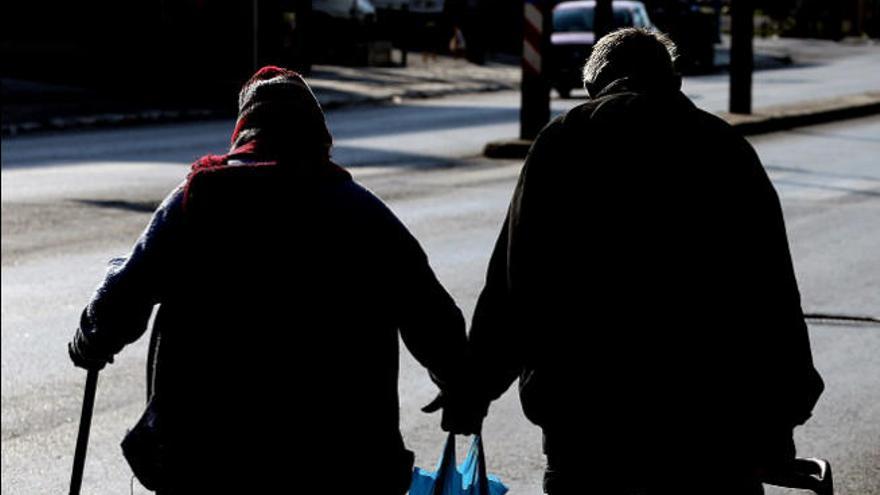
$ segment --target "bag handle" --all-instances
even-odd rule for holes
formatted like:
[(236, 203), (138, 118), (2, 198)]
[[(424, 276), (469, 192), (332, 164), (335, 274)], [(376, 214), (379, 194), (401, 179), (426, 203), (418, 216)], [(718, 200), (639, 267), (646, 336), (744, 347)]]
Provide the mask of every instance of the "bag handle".
[(448, 474), (456, 469), (455, 437), (455, 433), (449, 433), (441, 458), (436, 469), (437, 474), (432, 495), (441, 495), (443, 494), (446, 481)]
[[(433, 495), (442, 495), (444, 491), (447, 477), (450, 472), (457, 469), (456, 453), (455, 448), (455, 433), (449, 433), (439, 465), (437, 467), (437, 475)], [(489, 495), (489, 486), (484, 449), (480, 432), (476, 433), (472, 441), (471, 450), (476, 450), (476, 483), (478, 487), (478, 495)]]

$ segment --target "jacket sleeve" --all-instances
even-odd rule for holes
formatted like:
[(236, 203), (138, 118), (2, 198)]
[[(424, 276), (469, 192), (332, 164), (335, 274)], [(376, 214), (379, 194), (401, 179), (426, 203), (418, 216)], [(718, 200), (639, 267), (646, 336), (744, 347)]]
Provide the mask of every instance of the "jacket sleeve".
[(110, 359), (126, 345), (138, 339), (145, 331), (154, 305), (161, 301), (164, 288), (173, 274), (174, 258), (181, 255), (178, 246), (180, 240), (182, 217), (182, 189), (178, 188), (167, 197), (157, 209), (148, 226), (138, 239), (128, 256), (111, 260), (106, 276), (81, 314), (80, 323), (74, 337), (74, 345), (85, 353)]
[(523, 306), (531, 300), (523, 291), (535, 286), (534, 282), (538, 246), (532, 241), (543, 238), (539, 231), (545, 223), (533, 220), (545, 215), (542, 210), (548, 208), (546, 178), (552, 165), (558, 135), (561, 131), (561, 121), (557, 119), (546, 127), (537, 138), (524, 164), (488, 266), (485, 284), (477, 302), (469, 335), (470, 349), (484, 393), (489, 401), (499, 398), (522, 372), (527, 358), (528, 311)]
[(458, 386), (459, 382), (465, 378), (466, 366), (465, 355), (467, 341), (463, 316), (452, 298), (437, 279), (428, 262), (428, 258), (418, 243), (400, 222), (394, 219), (396, 249), (391, 249), (396, 299), (395, 310), (398, 315), (398, 326), (403, 342), (418, 362), (427, 368), (433, 381), (443, 390)]
[(508, 283), (507, 268), (509, 233), (509, 220), (506, 218), (494, 248), (487, 272), (485, 285), (480, 295), (474, 313), (469, 338), (471, 350), (484, 396), (489, 401), (495, 400), (501, 396), (521, 373), (523, 364), (520, 348), (519, 335), (515, 330), (512, 305)]
[(746, 275), (750, 280), (750, 301), (755, 311), (764, 321), (755, 323), (759, 331), (754, 344), (761, 359), (757, 369), (763, 376), (759, 377), (760, 395), (769, 412), (769, 419), (787, 427), (803, 424), (809, 417), (824, 388), (824, 384), (813, 362), (808, 331), (804, 318), (779, 198), (754, 150), (743, 140), (745, 159), (743, 192), (749, 200), (743, 211), (743, 256), (751, 262)]

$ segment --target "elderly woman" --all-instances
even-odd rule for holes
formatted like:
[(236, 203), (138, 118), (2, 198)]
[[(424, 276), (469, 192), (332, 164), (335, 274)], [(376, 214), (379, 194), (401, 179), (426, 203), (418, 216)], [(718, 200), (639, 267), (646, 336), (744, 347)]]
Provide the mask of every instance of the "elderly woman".
[(449, 400), (455, 397), (466, 339), (462, 314), (434, 275), (419, 244), (381, 201), (353, 181), (349, 174), (330, 160), (331, 136), (316, 98), (299, 74), (276, 67), (263, 67), (244, 85), (239, 98), (239, 114), (229, 154), (198, 159), (184, 184), (168, 195), (127, 258), (117, 260), (83, 312), (80, 325), (68, 349), (75, 365), (89, 369), (103, 367), (113, 356), (144, 333), (154, 304), (160, 306), (155, 320), (151, 396), (147, 412), (123, 446), (139, 479), (162, 493), (250, 493), (328, 491), (369, 488), (369, 492), (404, 493), (409, 486), (413, 456), (403, 445), (398, 423), (398, 334)]

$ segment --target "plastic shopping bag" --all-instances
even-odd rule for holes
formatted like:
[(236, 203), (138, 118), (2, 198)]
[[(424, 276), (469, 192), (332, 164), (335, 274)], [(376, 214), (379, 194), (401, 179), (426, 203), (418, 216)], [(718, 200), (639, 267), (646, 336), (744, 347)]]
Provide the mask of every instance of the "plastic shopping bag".
[(455, 434), (449, 434), (443, 452), (435, 472), (430, 472), (420, 468), (414, 469), (409, 495), (504, 495), (508, 490), (497, 477), (486, 475), (485, 457), (480, 435), (475, 435), (464, 463), (456, 468), (455, 449)]

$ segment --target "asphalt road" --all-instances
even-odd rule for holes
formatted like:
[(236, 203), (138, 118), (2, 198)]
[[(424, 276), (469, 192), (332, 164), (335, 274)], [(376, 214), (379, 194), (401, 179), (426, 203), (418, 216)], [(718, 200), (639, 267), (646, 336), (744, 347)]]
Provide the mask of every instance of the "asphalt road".
[[(64, 350), (80, 311), (102, 274), (105, 261), (125, 251), (149, 219), (149, 212), (186, 173), (186, 164), (200, 153), (224, 150), (230, 123), (219, 122), (109, 131), (38, 136), (3, 141), (2, 148), (2, 493), (58, 493), (66, 490), (85, 373), (70, 366)], [(469, 316), (481, 288), (488, 257), (518, 172), (519, 162), (491, 162), (475, 158), (484, 141), (516, 134), (516, 96), (513, 92), (407, 103), (399, 107), (366, 108), (333, 112), (329, 116), (337, 141), (335, 157), (387, 202), (422, 242), (439, 277)], [(880, 116), (757, 137), (753, 141), (781, 195), (806, 311), (877, 315), (880, 302)], [(829, 457), (835, 466), (840, 495), (880, 495), (880, 328), (811, 325), (815, 359), (829, 386), (809, 424), (797, 432), (801, 454)], [(144, 397), (144, 341), (127, 348), (102, 374), (84, 488), (87, 493), (127, 493), (131, 477), (118, 448), (118, 441), (140, 414)], [(491, 471), (500, 475), (515, 493), (539, 493), (542, 464), (539, 432), (522, 417), (515, 394), (509, 393), (491, 409), (485, 435)], [(417, 410), (434, 396), (434, 386), (406, 352), (401, 354), (402, 429), (421, 466), (433, 466), (443, 444), (438, 419)], [(557, 111), (577, 102), (556, 102)], [(342, 456), (338, 463), (357, 462)]]

